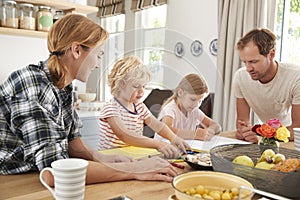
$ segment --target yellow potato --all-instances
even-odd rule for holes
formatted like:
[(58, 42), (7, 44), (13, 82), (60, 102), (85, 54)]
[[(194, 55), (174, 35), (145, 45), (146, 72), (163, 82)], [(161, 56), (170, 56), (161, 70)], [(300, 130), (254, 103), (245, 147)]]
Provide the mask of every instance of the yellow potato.
[[(198, 185), (198, 186), (192, 188), (188, 188), (185, 192), (185, 193), (194, 197), (201, 198), (209, 200), (228, 200), (237, 199), (239, 194), (239, 189), (235, 187), (230, 189), (227, 188), (220, 190), (206, 188), (202, 185)], [(242, 195), (243, 198), (249, 194), (247, 192), (243, 192)]]
[(199, 184), (196, 188), (196, 192), (197, 194), (201, 194), (201, 195), (205, 193), (205, 189), (204, 186), (200, 185)]
[(219, 192), (220, 191), (213, 191), (209, 192), (209, 195), (215, 200), (221, 200), (221, 196)]
[(222, 199), (223, 200), (231, 200), (231, 196), (229, 192), (224, 192), (221, 197)]

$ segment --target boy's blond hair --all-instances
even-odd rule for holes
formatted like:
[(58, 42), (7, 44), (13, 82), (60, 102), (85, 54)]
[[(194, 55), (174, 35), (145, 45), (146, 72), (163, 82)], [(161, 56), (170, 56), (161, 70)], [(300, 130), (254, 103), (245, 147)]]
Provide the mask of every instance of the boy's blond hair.
[(124, 87), (127, 84), (131, 82), (135, 82), (142, 81), (148, 82), (150, 79), (150, 73), (149, 69), (145, 66), (141, 60), (141, 59), (136, 56), (127, 56), (122, 59), (118, 60), (114, 65), (109, 75), (108, 76), (108, 83), (110, 87), (112, 96), (118, 96), (120, 92), (120, 89)]

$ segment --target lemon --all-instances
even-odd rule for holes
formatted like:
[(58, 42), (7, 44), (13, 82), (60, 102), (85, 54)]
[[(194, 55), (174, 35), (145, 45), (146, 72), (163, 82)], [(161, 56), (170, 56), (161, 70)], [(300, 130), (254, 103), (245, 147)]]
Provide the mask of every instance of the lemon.
[(255, 167), (256, 168), (262, 169), (269, 170), (273, 167), (274, 167), (274, 164), (273, 163), (269, 163), (265, 161), (264, 161), (257, 163)]
[(283, 154), (277, 153), (272, 159), (273, 163), (276, 164), (277, 164), (285, 160), (285, 156)]
[(254, 167), (254, 164), (251, 158), (245, 155), (241, 155), (243, 156), (238, 156), (235, 158), (234, 159), (232, 162), (234, 163), (243, 165), (247, 166)]
[(275, 152), (271, 149), (266, 149), (262, 154), (258, 162), (267, 161), (265, 160), (269, 161), (267, 160), (272, 160), (273, 156), (275, 156)]

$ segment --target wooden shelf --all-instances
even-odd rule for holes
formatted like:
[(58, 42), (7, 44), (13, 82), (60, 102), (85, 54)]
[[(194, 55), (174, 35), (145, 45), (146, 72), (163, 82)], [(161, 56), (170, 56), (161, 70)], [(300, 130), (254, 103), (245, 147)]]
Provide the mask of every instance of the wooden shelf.
[[(60, 0), (16, 0), (16, 2), (21, 3), (30, 3), (36, 5), (45, 5), (55, 9), (63, 10), (67, 12), (72, 12), (84, 14), (89, 14), (94, 13), (98, 11), (98, 7), (78, 4), (68, 2), (64, 2)], [(29, 37), (42, 38), (46, 38), (47, 36), (47, 32), (29, 30), (0, 27), (0, 34)]]
[(64, 2), (60, 0), (21, 0), (15, 0), (19, 3), (21, 2), (30, 3), (36, 5), (46, 5), (51, 7), (55, 9), (66, 10), (70, 10), (79, 13), (85, 14), (89, 14), (94, 13), (98, 11), (98, 8), (93, 6), (84, 5), (71, 3), (69, 2)]
[(3, 34), (17, 36), (31, 37), (40, 38), (46, 38), (47, 36), (47, 32), (37, 31), (21, 29), (10, 28), (0, 27), (0, 34)]

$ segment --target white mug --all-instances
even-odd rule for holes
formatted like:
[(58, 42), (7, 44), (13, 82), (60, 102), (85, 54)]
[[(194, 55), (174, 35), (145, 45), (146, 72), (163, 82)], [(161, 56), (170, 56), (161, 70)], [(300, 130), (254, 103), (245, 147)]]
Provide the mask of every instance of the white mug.
[(300, 151), (300, 128), (295, 128), (293, 129), (294, 133), (294, 146), (295, 150), (296, 150)]
[[(44, 168), (40, 173), (40, 180), (43, 185), (50, 191), (56, 200), (84, 200), (85, 185), (86, 171), (88, 165), (88, 161), (82, 159), (72, 158), (65, 159), (57, 160), (51, 163), (52, 168), (48, 167)], [(42, 177), (43, 172), (47, 170), (50, 171), (54, 177), (54, 190), (47, 184), (45, 182)]]

